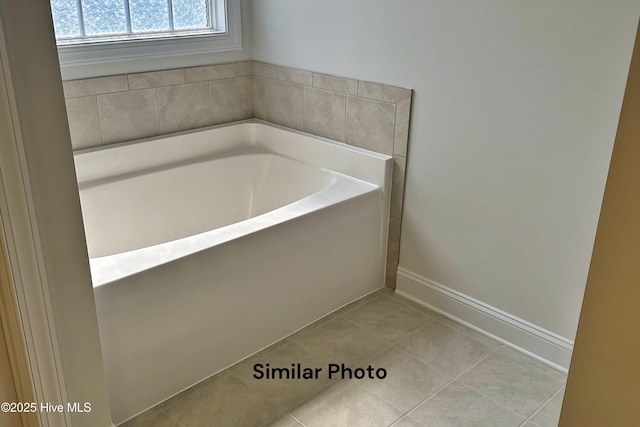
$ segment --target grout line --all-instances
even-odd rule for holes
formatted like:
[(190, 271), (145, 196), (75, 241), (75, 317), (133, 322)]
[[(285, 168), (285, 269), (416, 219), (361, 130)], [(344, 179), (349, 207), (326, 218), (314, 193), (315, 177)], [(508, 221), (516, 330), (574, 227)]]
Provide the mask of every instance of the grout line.
[(444, 384), (440, 387), (433, 391), (433, 393), (415, 405), (407, 411), (405, 415), (409, 416), (410, 413), (425, 402), (450, 385), (464, 374), (472, 369), (477, 365), (483, 361), (499, 349), (503, 345), (499, 345), (499, 346), (484, 357), (479, 360), (457, 376), (453, 378), (448, 382)]
[[(560, 393), (565, 386), (563, 385), (548, 398), (537, 407), (520, 425), (521, 426), (523, 425), (530, 420), (537, 414), (541, 412), (542, 408), (548, 404), (556, 395)], [(536, 423), (532, 422), (534, 425), (538, 425)]]

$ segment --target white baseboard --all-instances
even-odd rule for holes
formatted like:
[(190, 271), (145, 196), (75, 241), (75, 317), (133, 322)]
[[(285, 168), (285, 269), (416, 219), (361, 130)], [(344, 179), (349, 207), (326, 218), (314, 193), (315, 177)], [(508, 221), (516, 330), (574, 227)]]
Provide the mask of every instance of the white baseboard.
[(528, 355), (553, 368), (565, 373), (568, 371), (574, 342), (554, 333), (450, 288), (427, 279), (400, 267), (397, 274), (396, 292), (401, 295), (438, 313), (492, 338), (516, 350)]

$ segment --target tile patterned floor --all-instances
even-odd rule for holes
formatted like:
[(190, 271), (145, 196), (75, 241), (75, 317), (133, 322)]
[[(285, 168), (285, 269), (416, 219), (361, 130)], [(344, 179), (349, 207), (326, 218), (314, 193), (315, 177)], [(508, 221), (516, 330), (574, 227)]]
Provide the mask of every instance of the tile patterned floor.
[[(320, 320), (265, 350), (168, 400), (122, 425), (126, 427), (188, 427), (207, 426), (344, 427), (428, 427), (500, 426), (546, 427), (557, 426), (566, 376), (486, 337), (448, 320), (385, 289), (360, 300)], [(253, 367), (255, 363), (286, 368), (298, 362), (303, 367), (323, 367), (318, 380), (255, 379)], [(384, 368), (387, 373), (386, 379), (329, 379), (327, 373), (328, 363), (344, 364), (348, 367), (367, 367)]]

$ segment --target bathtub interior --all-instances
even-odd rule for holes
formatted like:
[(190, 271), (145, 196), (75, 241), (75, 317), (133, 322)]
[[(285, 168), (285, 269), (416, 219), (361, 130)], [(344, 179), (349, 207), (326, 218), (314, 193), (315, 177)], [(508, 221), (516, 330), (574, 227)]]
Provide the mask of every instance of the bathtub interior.
[(80, 195), (90, 258), (103, 257), (151, 246), (220, 228), (275, 210), (322, 190), (336, 181), (336, 176), (326, 171), (274, 154), (254, 153), (187, 163), (178, 166), (170, 165), (141, 172), (110, 176), (106, 179), (85, 184), (81, 187)]

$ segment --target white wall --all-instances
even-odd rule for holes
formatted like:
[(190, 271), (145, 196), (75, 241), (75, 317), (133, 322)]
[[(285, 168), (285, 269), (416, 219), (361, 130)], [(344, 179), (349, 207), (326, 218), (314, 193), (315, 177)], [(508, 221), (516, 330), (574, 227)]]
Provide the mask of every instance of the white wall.
[(372, 0), (272, 0), (253, 2), (252, 50), (254, 59), (304, 69), (413, 88), (414, 93), (400, 262), (401, 267), (573, 340), (575, 334), (598, 217), (640, 9), (638, 0), (544, 0), (533, 2), (506, 0), (410, 0), (394, 1)]

